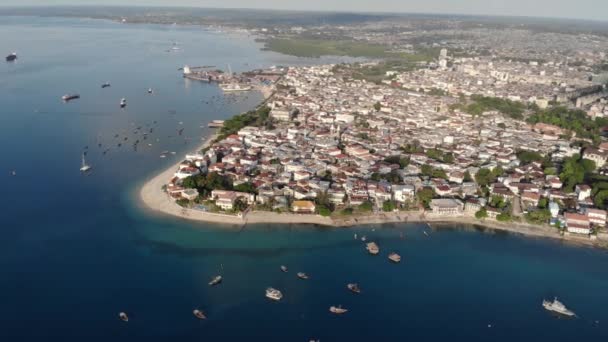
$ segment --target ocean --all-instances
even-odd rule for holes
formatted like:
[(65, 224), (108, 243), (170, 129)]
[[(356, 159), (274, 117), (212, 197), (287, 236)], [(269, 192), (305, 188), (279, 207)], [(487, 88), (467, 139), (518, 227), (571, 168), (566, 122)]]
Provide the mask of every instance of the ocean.
[[(185, 65), (211, 65), (236, 72), (275, 65), (300, 65), (336, 62), (343, 58), (301, 59), (260, 50), (260, 45), (244, 33), (219, 32), (196, 27), (121, 24), (103, 20), (19, 17), (0, 17), (0, 45), (6, 55), (15, 50), (20, 58), (14, 63), (0, 63), (0, 142), (5, 154), (0, 160), (2, 223), (0, 227), (0, 340), (5, 341), (259, 341), (448, 341), (536, 341), (597, 340), (608, 337), (608, 252), (568, 245), (553, 241), (466, 227), (395, 224), (332, 229), (307, 225), (250, 225), (243, 228), (184, 221), (150, 212), (138, 204), (137, 191), (145, 179), (169, 167), (211, 134), (205, 124), (213, 119), (224, 119), (252, 108), (262, 99), (258, 93), (224, 96), (216, 86), (183, 79), (178, 69)], [(579, 315), (578, 319), (559, 319), (542, 310), (541, 301), (556, 296)], [(370, 257), (354, 234), (378, 242), (382, 255)], [(276, 287), (285, 294), (282, 302), (271, 302), (264, 297), (266, 287)], [(79, 171), (83, 152), (94, 171), (84, 176)], [(338, 304), (350, 310), (343, 316), (332, 316), (327, 308)], [(393, 250), (403, 256), (401, 264), (390, 264), (386, 255)], [(80, 93), (81, 99), (65, 104), (59, 98), (66, 93)], [(346, 283), (358, 282), (363, 292), (357, 296), (346, 290)], [(207, 284), (216, 274), (223, 274), (224, 283), (211, 289)], [(191, 314), (194, 307), (203, 310), (209, 319), (200, 322)], [(120, 311), (128, 312), (131, 321), (124, 323), (117, 318)], [(309, 280), (296, 279), (295, 272), (307, 272)], [(121, 110), (117, 104), (125, 97), (129, 106)], [(163, 159), (158, 157), (165, 151), (176, 152)], [(180, 50), (167, 53), (175, 41)], [(279, 265), (289, 266), (289, 273), (280, 272)], [(107, 81), (112, 87), (100, 88)]]

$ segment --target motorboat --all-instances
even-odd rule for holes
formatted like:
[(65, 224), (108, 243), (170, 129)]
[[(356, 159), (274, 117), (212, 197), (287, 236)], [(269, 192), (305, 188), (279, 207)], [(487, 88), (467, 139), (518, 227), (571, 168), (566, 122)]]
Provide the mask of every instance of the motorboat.
[(120, 102), (120, 106), (121, 108), (125, 108), (127, 104), (126, 101), (125, 97), (124, 99), (123, 97)]
[(330, 312), (336, 314), (343, 314), (347, 312), (349, 310), (342, 308), (341, 304), (340, 306), (331, 306), (329, 309)]
[(390, 253), (388, 257), (389, 260), (395, 263), (399, 263), (401, 260), (401, 256), (399, 254), (392, 252), (394, 253)]
[(199, 319), (203, 320), (207, 318), (201, 310), (196, 309), (194, 310), (193, 311), (193, 315)]
[(286, 273), (287, 271), (288, 273), (288, 268), (286, 266), (282, 265), (280, 267), (281, 271)]
[(571, 317), (576, 316), (576, 314), (572, 311), (566, 308), (566, 306), (555, 297), (553, 301), (551, 301), (543, 300), (542, 304), (544, 308), (548, 311), (556, 313), (564, 316)]
[(377, 255), (379, 252), (379, 248), (377, 244), (373, 242), (370, 242), (366, 244), (366, 249), (369, 253), (373, 255)]
[(347, 283), (347, 288), (352, 292), (358, 294), (362, 293), (357, 283), (349, 283), (348, 285)]
[(223, 279), (222, 276), (218, 275), (219, 276), (215, 276), (209, 283), (210, 286), (214, 286), (219, 284), (221, 283)]
[(122, 321), (127, 322), (129, 321), (128, 315), (124, 312), (120, 312), (119, 315), (119, 317)]
[(281, 292), (281, 291), (278, 290), (270, 287), (266, 289), (266, 297), (270, 299), (275, 301), (279, 301), (281, 300), (283, 296)]
[(302, 272), (298, 272), (297, 275), (298, 278), (305, 280), (309, 279), (308, 275), (307, 274)]

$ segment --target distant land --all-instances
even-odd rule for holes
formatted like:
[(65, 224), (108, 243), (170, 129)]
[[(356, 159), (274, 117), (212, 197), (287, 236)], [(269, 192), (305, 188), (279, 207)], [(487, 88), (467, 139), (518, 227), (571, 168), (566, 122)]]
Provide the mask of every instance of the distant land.
[(608, 22), (573, 19), (564, 19), (550, 18), (465, 15), (402, 13), (383, 13), (327, 12), (244, 9), (229, 9), (190, 7), (148, 7), (126, 6), (25, 6), (23, 7), (0, 7), (0, 15), (22, 16), (75, 17), (116, 20), (126, 19), (131, 23), (179, 24), (186, 25), (218, 25), (248, 28), (335, 25), (348, 25), (373, 22), (391, 22), (396, 23), (404, 21), (417, 22), (417, 28), (428, 30), (445, 28), (445, 24), (435, 23), (435, 20), (460, 22), (461, 28), (469, 27), (474, 28), (479, 26), (501, 28), (515, 27), (542, 32), (585, 33), (603, 35), (608, 35)]

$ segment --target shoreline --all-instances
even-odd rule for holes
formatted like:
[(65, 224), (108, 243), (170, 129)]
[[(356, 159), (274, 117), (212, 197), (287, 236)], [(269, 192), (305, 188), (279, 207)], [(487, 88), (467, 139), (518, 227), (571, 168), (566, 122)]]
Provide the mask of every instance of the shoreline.
[[(549, 239), (582, 246), (602, 248), (608, 248), (608, 241), (592, 240), (587, 237), (582, 237), (560, 234), (555, 228), (545, 225), (540, 226), (521, 222), (501, 222), (489, 219), (480, 220), (467, 216), (439, 216), (420, 211), (389, 213), (383, 213), (366, 216), (354, 216), (341, 218), (325, 217), (318, 215), (253, 211), (247, 212), (243, 215), (234, 215), (206, 212), (194, 209), (181, 207), (166, 193), (161, 189), (173, 176), (181, 161), (180, 161), (146, 181), (139, 191), (139, 199), (144, 208), (167, 215), (188, 220), (227, 225), (245, 226), (249, 224), (308, 224), (334, 228), (346, 228), (363, 225), (376, 225), (406, 223), (418, 223), (427, 224), (432, 228), (431, 224), (440, 225), (458, 225), (475, 227), (518, 234), (523, 236)], [(263, 99), (258, 107), (268, 102), (274, 93), (273, 88), (267, 86), (257, 85), (253, 87), (263, 95)], [(199, 151), (211, 145), (219, 134), (219, 129), (204, 141), (195, 151)]]

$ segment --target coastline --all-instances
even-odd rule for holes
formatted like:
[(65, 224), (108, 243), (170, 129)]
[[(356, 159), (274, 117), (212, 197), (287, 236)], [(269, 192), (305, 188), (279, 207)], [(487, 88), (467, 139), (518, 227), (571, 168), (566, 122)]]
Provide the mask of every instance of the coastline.
[[(361, 225), (376, 225), (406, 223), (424, 223), (433, 228), (432, 223), (439, 229), (443, 225), (460, 225), (513, 233), (530, 237), (545, 238), (577, 245), (601, 248), (608, 248), (608, 242), (600, 240), (593, 240), (589, 238), (560, 234), (555, 228), (545, 225), (534, 225), (523, 222), (501, 222), (490, 219), (479, 220), (468, 216), (440, 216), (420, 211), (389, 213), (383, 213), (365, 216), (356, 216), (341, 218), (324, 217), (319, 215), (249, 211), (242, 215), (234, 215), (206, 212), (199, 210), (181, 207), (166, 193), (161, 189), (173, 176), (179, 165), (180, 161), (145, 182), (139, 192), (140, 201), (148, 209), (168, 215), (189, 220), (227, 225), (245, 226), (249, 224), (309, 224), (337, 228), (346, 228)], [(263, 99), (259, 106), (266, 104), (275, 92), (272, 87), (255, 84), (254, 89), (262, 93)], [(220, 133), (217, 131), (206, 139), (195, 151), (199, 151), (211, 145)]]

